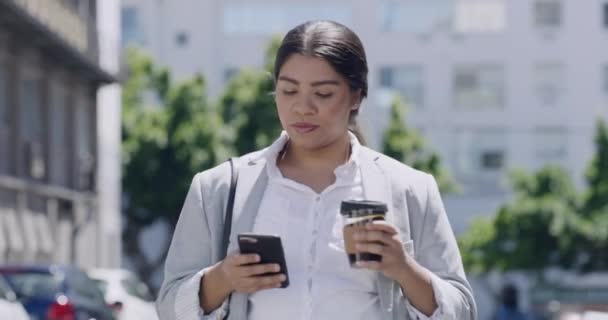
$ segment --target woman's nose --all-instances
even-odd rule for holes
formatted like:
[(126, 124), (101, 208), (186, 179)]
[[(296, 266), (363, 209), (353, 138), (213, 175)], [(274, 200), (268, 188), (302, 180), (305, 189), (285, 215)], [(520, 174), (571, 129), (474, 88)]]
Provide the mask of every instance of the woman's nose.
[(299, 114), (306, 115), (314, 114), (316, 111), (316, 107), (312, 98), (311, 95), (301, 95), (299, 99), (296, 100), (293, 106), (293, 111)]

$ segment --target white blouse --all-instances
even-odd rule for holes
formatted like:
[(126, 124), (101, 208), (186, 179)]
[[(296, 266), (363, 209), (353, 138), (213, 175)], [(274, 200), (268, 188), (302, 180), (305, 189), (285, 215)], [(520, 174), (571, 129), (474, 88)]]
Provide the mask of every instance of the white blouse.
[[(344, 247), (340, 209), (340, 202), (345, 199), (365, 199), (358, 162), (359, 141), (351, 134), (351, 156), (348, 162), (335, 169), (336, 182), (319, 194), (307, 186), (283, 177), (275, 161), (289, 138), (285, 132), (267, 150), (265, 155), (268, 159), (266, 167), (269, 179), (253, 228), (254, 233), (279, 235), (281, 238), (285, 253), (290, 283), (289, 287), (258, 291), (250, 296), (249, 319), (254, 320), (285, 319), (382, 319), (382, 313), (376, 285), (378, 273), (372, 270), (351, 268)], [(427, 319), (424, 315), (410, 306), (410, 312), (414, 319)]]

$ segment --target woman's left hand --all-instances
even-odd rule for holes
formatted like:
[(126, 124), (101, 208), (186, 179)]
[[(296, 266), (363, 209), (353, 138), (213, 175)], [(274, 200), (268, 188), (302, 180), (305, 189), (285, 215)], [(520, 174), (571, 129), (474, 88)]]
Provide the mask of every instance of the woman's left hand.
[(366, 252), (381, 255), (383, 260), (379, 261), (361, 261), (356, 264), (360, 267), (380, 271), (387, 277), (394, 280), (399, 281), (403, 276), (404, 271), (408, 269), (409, 263), (412, 258), (405, 251), (399, 235), (398, 231), (394, 226), (383, 221), (374, 221), (376, 222), (366, 224), (364, 230), (361, 230), (354, 234), (354, 239), (356, 244), (355, 249), (359, 252)]

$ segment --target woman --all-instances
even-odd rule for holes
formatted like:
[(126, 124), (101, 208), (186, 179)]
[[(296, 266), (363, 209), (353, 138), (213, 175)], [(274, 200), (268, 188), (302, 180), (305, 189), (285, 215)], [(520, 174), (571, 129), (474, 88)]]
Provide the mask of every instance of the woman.
[[(347, 27), (331, 21), (314, 21), (297, 26), (286, 35), (278, 51), (274, 68), (275, 98), (279, 118), (284, 131), (270, 147), (238, 158), (239, 177), (234, 205), (232, 231), (228, 255), (222, 259), (221, 244), (224, 211), (230, 182), (230, 165), (225, 164), (195, 175), (178, 222), (166, 262), (165, 277), (157, 303), (160, 319), (222, 319), (228, 311), (228, 319), (283, 319), (295, 316), (309, 319), (476, 319), (476, 309), (471, 290), (465, 276), (459, 252), (433, 177), (360, 145), (355, 121), (362, 101), (367, 95), (367, 64), (364, 49), (358, 37)], [(360, 263), (358, 268), (350, 268), (344, 249), (339, 212), (340, 202), (346, 199), (365, 199), (382, 201), (390, 207), (385, 223), (374, 223), (355, 235), (357, 250), (382, 255), (382, 261)], [(259, 256), (239, 254), (235, 235), (245, 232), (278, 234), (282, 238), (289, 272), (290, 286), (284, 289), (279, 288), (285, 275), (261, 276), (279, 270), (277, 265), (257, 263)]]

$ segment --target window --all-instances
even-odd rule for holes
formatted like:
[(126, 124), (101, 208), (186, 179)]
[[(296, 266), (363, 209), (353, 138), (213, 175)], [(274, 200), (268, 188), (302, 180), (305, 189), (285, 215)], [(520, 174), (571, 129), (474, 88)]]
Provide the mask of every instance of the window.
[(380, 86), (383, 88), (392, 89), (399, 93), (407, 104), (414, 107), (422, 107), (424, 104), (424, 82), (422, 68), (421, 66), (411, 65), (410, 66), (392, 67), (384, 67), (379, 70)]
[(506, 149), (507, 143), (506, 134), (506, 130), (499, 128), (480, 128), (466, 129), (463, 128), (455, 130), (453, 135), (454, 139), (453, 148), (454, 148), (456, 173), (461, 177), (468, 179), (483, 179), (485, 178), (496, 179), (498, 174), (506, 167)]
[(51, 183), (62, 186), (68, 187), (69, 185), (67, 161), (68, 157), (68, 152), (66, 147), (68, 144), (66, 132), (67, 125), (66, 123), (67, 93), (63, 83), (56, 82), (52, 89), (50, 102), (51, 102), (49, 113), (50, 113), (50, 149), (51, 159), (50, 166), (51, 168), (49, 174)]
[(237, 75), (239, 71), (239, 69), (235, 67), (227, 67), (226, 69), (225, 67), (223, 78), (224, 76), (224, 82), (226, 83), (230, 82), (233, 78), (233, 77)]
[(534, 70), (535, 88), (535, 94), (540, 105), (551, 106), (558, 104), (562, 95), (563, 95), (565, 89), (564, 82), (564, 75), (563, 66), (558, 63), (543, 63), (537, 65)]
[(4, 274), (5, 278), (17, 294), (27, 297), (49, 297), (54, 298), (56, 294), (62, 291), (61, 276), (48, 273), (39, 273), (15, 272), (13, 273), (8, 273)]
[(140, 30), (139, 25), (139, 18), (137, 9), (134, 7), (123, 7), (121, 11), (121, 24), (122, 30), (121, 30), (123, 46), (135, 43), (136, 44), (143, 44), (143, 37)]
[(76, 141), (76, 158), (78, 165), (77, 185), (79, 189), (89, 190), (93, 188), (92, 181), (94, 165), (94, 161), (92, 151), (92, 129), (93, 127), (91, 122), (89, 104), (85, 96), (82, 96), (77, 99), (78, 103), (76, 109), (75, 119)]
[(189, 37), (187, 33), (182, 31), (183, 32), (178, 32), (176, 35), (176, 43), (178, 47), (183, 47), (187, 45), (188, 45), (189, 39)]
[(503, 151), (497, 150), (486, 150), (481, 152), (480, 156), (481, 160), (481, 168), (488, 170), (498, 170), (503, 167), (504, 155)]
[(534, 4), (534, 15), (535, 23), (538, 27), (551, 28), (560, 27), (562, 20), (562, 5), (560, 0), (537, 0)]
[(8, 173), (9, 169), (8, 165), (9, 159), (7, 159), (7, 155), (13, 154), (9, 150), (9, 130), (10, 126), (9, 122), (8, 101), (8, 96), (7, 98), (8, 91), (6, 87), (8, 83), (6, 76), (6, 69), (4, 69), (4, 65), (0, 64), (0, 155), (5, 158), (0, 160), (0, 173)]
[(378, 19), (380, 30), (386, 32), (426, 33), (449, 28), (454, 8), (452, 0), (415, 0), (397, 1), (385, 0), (381, 5), (378, 11), (379, 15)]
[(20, 99), (21, 109), (22, 110), (21, 125), (23, 136), (27, 141), (39, 141), (42, 136), (42, 121), (40, 111), (40, 84), (38, 80), (34, 79), (25, 79), (21, 81)]
[(25, 77), (20, 84), (19, 96), (21, 116), (20, 123), (22, 130), (22, 149), (24, 153), (24, 158), (26, 162), (25, 166), (25, 172), (27, 176), (36, 179), (42, 179), (45, 175), (45, 169), (44, 156), (42, 144), (44, 135), (43, 130), (43, 124), (41, 114), (41, 108), (40, 81), (35, 78)]
[(605, 64), (603, 68), (603, 82), (602, 80), (603, 87), (603, 91), (606, 96), (608, 96), (608, 64)]
[(534, 153), (539, 167), (549, 164), (563, 164), (563, 161), (566, 160), (567, 154), (568, 139), (567, 138), (567, 129), (562, 127), (539, 127), (534, 129)]
[(603, 4), (603, 23), (604, 27), (608, 29), (608, 2)]
[(298, 21), (319, 20), (326, 19), (349, 25), (351, 20), (351, 11), (349, 2), (345, 1), (338, 3), (325, 2), (317, 5), (303, 3), (299, 4), (274, 2), (276, 3), (266, 3), (259, 1), (246, 1), (241, 2), (229, 2), (224, 5), (223, 12), (223, 29), (225, 34), (269, 35), (279, 33), (283, 33), (293, 27), (294, 21)]
[(66, 273), (66, 281), (68, 285), (68, 290), (73, 293), (82, 298), (84, 297), (98, 302), (103, 302), (104, 300), (103, 293), (99, 289), (99, 288), (84, 272), (77, 270), (71, 270)]
[(454, 104), (457, 108), (470, 109), (481, 109), (504, 108), (505, 90), (503, 71), (503, 67), (499, 66), (485, 65), (487, 66), (462, 66), (456, 67), (453, 78)]
[(9, 118), (8, 97), (8, 92), (7, 87), (8, 83), (6, 70), (4, 65), (0, 64), (0, 127), (4, 128), (9, 125)]
[(504, 0), (461, 0), (457, 2), (455, 10), (454, 27), (456, 32), (469, 33), (477, 33), (500, 32), (504, 30), (506, 26), (506, 6)]

